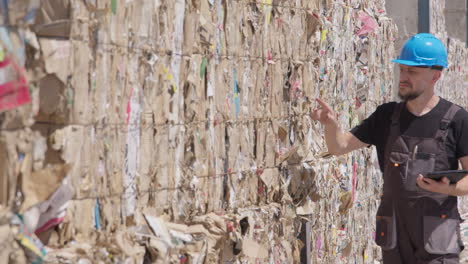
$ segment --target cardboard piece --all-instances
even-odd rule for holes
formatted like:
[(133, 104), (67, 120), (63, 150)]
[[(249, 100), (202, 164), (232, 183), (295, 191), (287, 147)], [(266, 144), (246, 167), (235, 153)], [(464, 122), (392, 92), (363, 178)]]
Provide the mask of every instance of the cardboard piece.
[(24, 195), (25, 200), (22, 204), (22, 211), (27, 209), (33, 205), (47, 200), (51, 195), (61, 185), (63, 180), (71, 169), (71, 165), (67, 164), (61, 165), (56, 165), (44, 168), (38, 171), (35, 171), (26, 177), (23, 177), (21, 189)]
[(279, 187), (279, 173), (278, 169), (265, 169), (260, 176), (265, 185), (270, 189), (278, 189)]
[(51, 120), (55, 120), (59, 122), (66, 119), (67, 109), (65, 94), (65, 87), (64, 83), (53, 74), (49, 74), (40, 80), (39, 85), (39, 111), (37, 119), (47, 121)]
[(249, 257), (257, 259), (264, 259), (268, 257), (268, 250), (262, 245), (251, 239), (248, 238), (243, 240), (243, 253)]
[(39, 9), (36, 16), (34, 30), (37, 36), (42, 37), (69, 38), (71, 27), (71, 9), (70, 0), (43, 0)]
[(156, 236), (161, 238), (161, 240), (165, 243), (167, 247), (171, 247), (173, 246), (171, 238), (169, 231), (166, 226), (164, 220), (160, 219), (162, 218), (153, 217), (149, 215), (145, 214), (145, 218), (151, 228)]
[(43, 38), (39, 38), (39, 41), (43, 55), (45, 66), (46, 72), (49, 74), (56, 74), (59, 79), (62, 83), (67, 83), (68, 81), (70, 57), (72, 53), (72, 47), (70, 41), (66, 40), (48, 39)]

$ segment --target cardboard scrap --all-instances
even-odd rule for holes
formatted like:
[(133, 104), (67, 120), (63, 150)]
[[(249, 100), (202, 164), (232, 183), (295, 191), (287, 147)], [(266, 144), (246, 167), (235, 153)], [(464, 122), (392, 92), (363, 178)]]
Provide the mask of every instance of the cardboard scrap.
[(69, 36), (71, 27), (71, 21), (70, 17), (71, 13), (71, 9), (70, 0), (42, 0), (40, 8), (37, 15), (35, 19), (35, 23), (34, 30), (37, 36), (46, 37), (66, 38)]
[[(65, 220), (66, 212), (68, 208), (68, 205), (74, 194), (71, 184), (69, 179), (65, 178), (62, 181), (60, 185), (47, 200), (36, 204), (26, 210), (23, 214), (24, 227), (30, 232), (34, 232), (36, 234), (42, 233), (61, 223)], [(41, 236), (47, 239), (50, 233), (49, 231), (46, 235)], [(82, 214), (86, 216), (86, 213)]]
[(352, 196), (352, 192), (346, 192), (340, 194), (340, 204), (339, 209), (340, 213), (344, 214), (348, 212), (349, 208), (350, 210), (353, 204)]
[(277, 163), (278, 165), (282, 163), (286, 160), (293, 156), (298, 150), (299, 148), (299, 146), (294, 146), (286, 152), (278, 157)]
[(264, 259), (268, 257), (268, 251), (265, 246), (264, 246), (249, 238), (247, 238), (243, 240), (243, 247), (242, 249), (244, 254), (252, 258), (255, 258)]
[(49, 74), (41, 79), (39, 83), (39, 110), (41, 115), (46, 115), (48, 116), (53, 115), (57, 116), (54, 118), (50, 118), (38, 117), (38, 118), (43, 118), (46, 120), (64, 120), (67, 113), (66, 109), (65, 85), (55, 74)]
[(299, 215), (310, 215), (314, 213), (314, 208), (312, 200), (306, 200), (306, 202), (302, 205), (297, 207), (296, 210), (296, 214)]
[(160, 238), (165, 243), (167, 247), (173, 247), (173, 245), (171, 237), (168, 229), (164, 221), (160, 218), (151, 216), (147, 214), (143, 215), (156, 236)]
[[(223, 247), (223, 242), (227, 233), (225, 226), (224, 219), (214, 214), (210, 214), (205, 216), (200, 216), (195, 219), (191, 225), (178, 224), (164, 221), (162, 218), (150, 216), (149, 214), (144, 214), (146, 220), (156, 236), (156, 238), (152, 239), (150, 245), (162, 253), (170, 251), (186, 252), (198, 261), (194, 263), (214, 263), (219, 261), (220, 251)], [(161, 262), (164, 258), (157, 258)]]
[[(45, 69), (48, 74), (55, 74), (62, 83), (67, 83), (68, 81), (70, 57), (72, 53), (72, 46), (70, 40), (49, 39), (43, 38), (39, 38), (39, 41), (43, 55), (43, 59), (45, 64)], [(43, 87), (46, 89), (48, 87)]]
[(315, 190), (314, 186), (316, 173), (311, 167), (306, 164), (300, 165), (293, 165), (288, 167), (290, 173), (290, 177), (288, 183), (288, 187), (287, 189), (290, 196), (292, 197), (294, 204), (298, 205), (302, 203), (308, 196), (310, 194)]
[(264, 170), (263, 170), (261, 175), (260, 176), (260, 177), (265, 185), (266, 185), (268, 189), (272, 189), (275, 190), (279, 189), (280, 178), (279, 171), (278, 169), (274, 168), (268, 168)]
[(24, 175), (22, 182), (21, 189), (24, 195), (25, 199), (22, 204), (21, 211), (28, 209), (32, 205), (45, 201), (50, 197), (52, 193), (56, 191), (71, 168), (70, 164), (56, 164), (37, 171), (32, 172), (30, 175)]
[(143, 259), (145, 252), (145, 248), (132, 241), (134, 240), (132, 237), (129, 233), (124, 231), (119, 231), (115, 236), (115, 240), (118, 247), (126, 256), (140, 258), (138, 259)]

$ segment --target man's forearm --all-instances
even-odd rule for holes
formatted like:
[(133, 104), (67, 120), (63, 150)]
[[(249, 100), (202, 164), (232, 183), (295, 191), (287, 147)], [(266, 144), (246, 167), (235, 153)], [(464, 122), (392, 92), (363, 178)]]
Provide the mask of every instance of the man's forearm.
[(461, 196), (468, 195), (468, 175), (466, 176), (455, 184), (451, 184), (449, 187), (449, 190), (447, 194), (453, 196)]
[(341, 129), (338, 124), (334, 123), (330, 123), (330, 124), (325, 125), (325, 140), (328, 148), (328, 152), (331, 154), (336, 155), (340, 155), (344, 153), (346, 148), (343, 138), (343, 133)]

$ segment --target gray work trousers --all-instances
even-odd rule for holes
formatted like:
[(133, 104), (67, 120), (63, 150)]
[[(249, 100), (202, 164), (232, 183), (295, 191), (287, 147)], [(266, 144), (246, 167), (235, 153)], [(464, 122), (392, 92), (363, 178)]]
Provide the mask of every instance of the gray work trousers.
[[(384, 264), (459, 264), (459, 254), (432, 254), (427, 252), (424, 243), (424, 229), (422, 221), (416, 219), (421, 219), (421, 214), (424, 212), (420, 203), (410, 203), (406, 205), (400, 205), (396, 211), (397, 223), (397, 245), (394, 249), (388, 250), (382, 250), (383, 260)], [(459, 245), (462, 250), (461, 240)]]

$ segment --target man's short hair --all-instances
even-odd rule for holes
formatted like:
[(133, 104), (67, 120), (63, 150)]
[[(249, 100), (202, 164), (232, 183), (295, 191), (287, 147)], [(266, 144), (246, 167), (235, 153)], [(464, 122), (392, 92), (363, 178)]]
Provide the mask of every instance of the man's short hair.
[(423, 68), (428, 68), (436, 70), (441, 71), (443, 70), (443, 66), (437, 65), (434, 65), (430, 66), (416, 66), (414, 67)]

